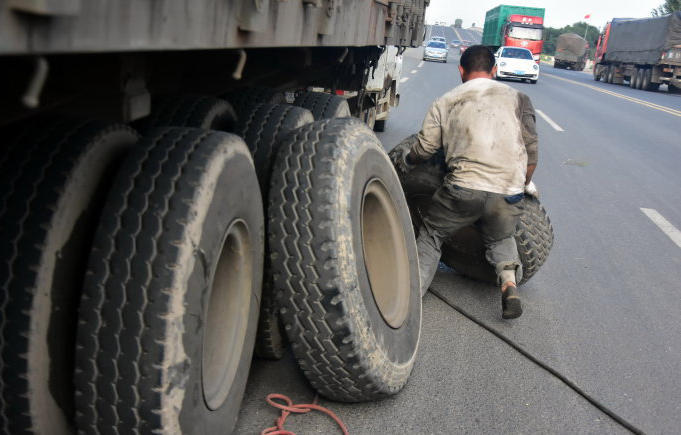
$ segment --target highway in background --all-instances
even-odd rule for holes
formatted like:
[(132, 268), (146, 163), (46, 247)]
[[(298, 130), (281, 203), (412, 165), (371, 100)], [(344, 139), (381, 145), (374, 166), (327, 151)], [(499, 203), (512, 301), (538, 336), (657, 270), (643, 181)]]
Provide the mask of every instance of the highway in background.
[[(627, 433), (627, 423), (648, 433), (678, 433), (681, 422), (681, 229), (681, 96), (660, 92), (649, 92), (595, 82), (588, 73), (560, 70), (543, 65), (538, 84), (505, 82), (530, 96), (539, 114), (540, 160), (535, 179), (554, 226), (556, 238), (551, 256), (540, 272), (521, 288), (525, 313), (516, 321), (502, 321), (498, 289), (441, 270), (424, 302), (423, 330), (418, 361), (403, 392), (386, 400), (361, 404), (342, 404), (318, 399), (344, 419), (352, 434), (411, 433)], [(419, 129), (424, 115), (432, 101), (460, 83), (457, 50), (452, 50), (448, 64), (421, 62), (422, 48), (405, 53), (401, 106), (394, 111), (381, 138), (387, 150)], [(315, 397), (289, 353), (281, 362), (254, 361), (237, 433), (257, 433), (271, 425), (278, 413), (264, 402), (266, 393), (286, 393), (296, 402), (311, 402)], [(286, 427), (298, 433), (337, 433), (332, 421), (321, 414), (290, 417)]]

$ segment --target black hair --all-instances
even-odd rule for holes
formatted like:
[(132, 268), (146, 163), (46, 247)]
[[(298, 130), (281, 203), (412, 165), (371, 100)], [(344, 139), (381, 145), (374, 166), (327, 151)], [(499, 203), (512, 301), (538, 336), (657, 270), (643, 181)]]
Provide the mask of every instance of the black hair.
[(467, 73), (478, 72), (485, 72), (490, 73), (495, 65), (495, 58), (492, 52), (484, 45), (473, 45), (464, 51), (460, 59), (460, 64)]

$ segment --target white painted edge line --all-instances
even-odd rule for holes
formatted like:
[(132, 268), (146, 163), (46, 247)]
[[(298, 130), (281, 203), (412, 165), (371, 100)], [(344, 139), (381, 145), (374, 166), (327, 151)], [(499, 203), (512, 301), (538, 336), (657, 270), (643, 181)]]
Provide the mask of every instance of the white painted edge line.
[(424, 61), (422, 59), (422, 62), (421, 60), (417, 66), (419, 68), (420, 68), (424, 65)]
[(564, 132), (565, 130), (561, 127), (543, 112), (539, 109), (535, 109), (535, 112), (541, 116), (553, 129), (560, 132)]
[(404, 83), (409, 80), (409, 77), (405, 77), (401, 79), (400, 82), (400, 83)]
[(409, 73), (414, 74), (418, 72), (418, 70), (416, 69), (414, 69)]
[(660, 214), (656, 210), (652, 209), (644, 208), (639, 209), (652, 221), (681, 249), (681, 231), (675, 227)]

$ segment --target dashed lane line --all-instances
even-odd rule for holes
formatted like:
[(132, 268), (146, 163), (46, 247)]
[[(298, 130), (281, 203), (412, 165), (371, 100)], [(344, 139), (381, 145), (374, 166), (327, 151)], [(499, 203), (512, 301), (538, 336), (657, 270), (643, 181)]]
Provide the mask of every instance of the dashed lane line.
[(681, 110), (677, 110), (672, 108), (660, 105), (647, 101), (615, 92), (596, 86), (565, 78), (553, 74), (543, 73), (543, 75), (555, 79), (560, 80), (588, 88), (606, 94), (645, 106), (650, 108), (681, 117)]
[(421, 60), (417, 66), (419, 68), (420, 68), (424, 65), (424, 61), (422, 59), (422, 62)]
[(418, 70), (416, 69), (414, 69), (409, 73), (413, 74), (417, 73)]
[(541, 116), (553, 129), (560, 132), (564, 132), (565, 130), (543, 112), (539, 109), (535, 109), (535, 112)]
[(660, 214), (656, 210), (652, 209), (644, 208), (639, 209), (668, 236), (680, 249), (681, 247), (681, 232)]
[(409, 79), (409, 77), (405, 77), (401, 79), (400, 82), (400, 83), (404, 83), (408, 81)]

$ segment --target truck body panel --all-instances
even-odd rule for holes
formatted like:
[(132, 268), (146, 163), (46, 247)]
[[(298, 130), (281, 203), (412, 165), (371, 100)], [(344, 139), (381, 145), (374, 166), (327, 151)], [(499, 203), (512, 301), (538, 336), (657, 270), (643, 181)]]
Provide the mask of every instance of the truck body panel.
[(581, 70), (583, 69), (586, 58), (588, 46), (588, 42), (580, 36), (574, 33), (564, 33), (559, 36), (556, 43), (556, 50), (554, 58), (556, 68), (557, 67), (568, 67)]
[(88, 0), (75, 3), (71, 0), (53, 0), (45, 4), (56, 6), (36, 9), (33, 1), (3, 0), (0, 4), (0, 54), (102, 53), (107, 52), (274, 47), (317, 46), (419, 45), (423, 35), (424, 13), (428, 0), (402, 0), (398, 1), (374, 0), (318, 0), (314, 1), (236, 0), (175, 0), (159, 1), (137, 0)]

